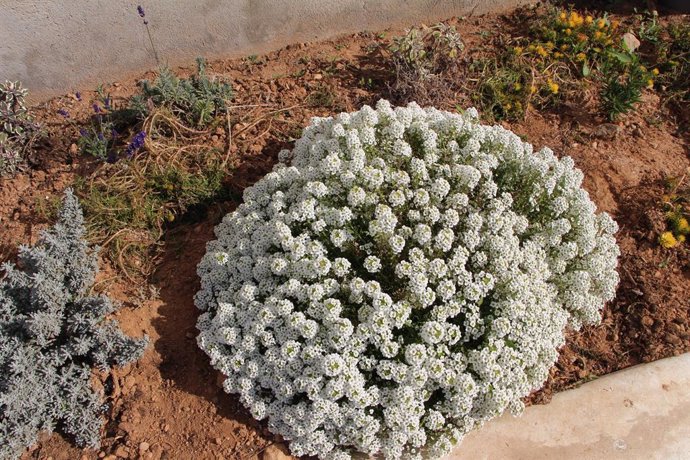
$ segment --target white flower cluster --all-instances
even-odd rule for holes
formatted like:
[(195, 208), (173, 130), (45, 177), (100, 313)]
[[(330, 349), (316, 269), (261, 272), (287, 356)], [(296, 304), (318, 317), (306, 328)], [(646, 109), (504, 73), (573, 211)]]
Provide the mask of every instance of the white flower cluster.
[(244, 203), (224, 218), (198, 269), (203, 284), (195, 300), (200, 309), (198, 345), (210, 356), (213, 366), (226, 375), (225, 390), (237, 394), (256, 419), (268, 419), (268, 428), (289, 440), (292, 453), (336, 460), (348, 459), (357, 452), (393, 459), (443, 456), (470, 430), (507, 409), (520, 412), (522, 398), (543, 384), (564, 340), (564, 329), (598, 321), (603, 303), (613, 298), (618, 281), (616, 223), (606, 214), (595, 214), (595, 206), (580, 185), (583, 177), (570, 158), (558, 159), (548, 148), (537, 152), (509, 130), (479, 124), (474, 108), (460, 115), (415, 105), (395, 108), (381, 100), (374, 109), (365, 105), (359, 112), (314, 119), (292, 151), (281, 152), (282, 163), (244, 193)]

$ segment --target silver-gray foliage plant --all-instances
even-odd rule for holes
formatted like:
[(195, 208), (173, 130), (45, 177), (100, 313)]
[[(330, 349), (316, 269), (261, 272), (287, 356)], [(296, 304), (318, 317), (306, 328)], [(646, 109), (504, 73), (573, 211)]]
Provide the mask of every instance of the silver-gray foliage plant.
[(104, 405), (89, 381), (93, 367), (106, 370), (115, 365), (123, 365), (139, 359), (147, 344), (148, 338), (135, 339), (124, 336), (116, 321), (104, 319), (115, 307), (108, 297), (90, 293), (98, 269), (96, 253), (85, 241), (84, 219), (77, 198), (67, 190), (57, 224), (43, 233), (39, 242), (34, 247), (22, 246), (19, 252), (19, 267), (6, 262), (3, 267), (5, 275), (0, 281), (0, 459), (17, 458), (26, 447), (36, 443), (38, 432), (59, 429), (72, 437), (79, 445), (95, 447), (98, 443)]

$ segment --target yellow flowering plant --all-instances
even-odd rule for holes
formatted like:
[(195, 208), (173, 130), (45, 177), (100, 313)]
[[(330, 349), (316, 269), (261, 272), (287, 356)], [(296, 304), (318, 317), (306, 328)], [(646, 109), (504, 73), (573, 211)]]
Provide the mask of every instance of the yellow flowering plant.
[(667, 184), (669, 191), (662, 199), (666, 214), (666, 230), (659, 235), (659, 244), (663, 247), (667, 249), (675, 247), (684, 242), (690, 235), (690, 186), (685, 185), (685, 175), (679, 179), (670, 179)]

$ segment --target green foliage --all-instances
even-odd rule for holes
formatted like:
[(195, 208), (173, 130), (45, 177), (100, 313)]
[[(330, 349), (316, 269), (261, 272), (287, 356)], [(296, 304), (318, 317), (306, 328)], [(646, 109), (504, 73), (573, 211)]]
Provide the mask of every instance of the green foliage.
[(481, 59), (474, 62), (470, 65), (471, 71), (478, 72), (480, 76), (477, 91), (473, 92), (472, 97), (473, 101), (481, 107), (485, 114), (496, 120), (515, 118), (522, 115), (529, 102), (532, 77), (529, 66), (524, 65), (511, 54), (507, 54), (497, 59)]
[[(655, 73), (643, 66), (637, 47), (639, 43), (635, 36), (622, 30), (618, 22), (610, 19), (607, 15), (595, 16), (568, 9), (552, 8), (543, 13), (538, 12), (524, 18), (529, 23), (529, 32), (526, 37), (517, 38), (489, 65), (484, 65), (481, 69), (479, 80), (479, 94), (474, 98), (480, 101), (482, 108), (496, 119), (520, 119), (531, 106), (539, 109), (558, 105), (561, 101), (580, 100), (583, 90), (593, 86), (600, 90), (600, 109), (608, 118), (613, 119), (632, 110), (640, 98), (644, 88), (653, 86)], [(654, 37), (657, 33), (657, 25), (648, 24), (639, 36)]]
[(690, 22), (669, 24), (660, 31), (660, 38), (655, 44), (653, 55), (650, 59), (660, 72), (657, 82), (665, 88), (663, 95), (664, 100), (684, 112), (689, 119), (690, 116)]
[(187, 79), (180, 79), (167, 67), (162, 68), (157, 78), (152, 83), (146, 80), (140, 82), (141, 92), (131, 99), (131, 108), (136, 111), (141, 119), (149, 115), (153, 108), (165, 107), (189, 126), (200, 128), (207, 127), (217, 115), (225, 113), (227, 101), (231, 99), (233, 94), (231, 85), (223, 81), (209, 78), (206, 73), (206, 65), (204, 59), (197, 58), (197, 74)]
[(637, 55), (633, 53), (616, 53), (612, 52), (609, 59), (602, 64), (602, 86), (600, 94), (602, 107), (610, 120), (616, 120), (619, 115), (627, 113), (640, 101), (643, 89), (652, 86), (653, 81), (648, 70), (641, 64)]
[(0, 175), (10, 174), (14, 172), (19, 164), (24, 161), (26, 154), (31, 148), (39, 133), (38, 125), (33, 122), (25, 101), (28, 91), (22, 87), (20, 82), (13, 82), (7, 81), (0, 85)]
[(209, 146), (211, 134), (206, 132), (198, 132), (185, 127), (167, 109), (158, 109), (149, 116), (143, 126), (148, 133), (145, 155), (140, 155), (130, 159), (125, 158), (114, 164), (103, 165), (89, 179), (81, 179), (74, 185), (82, 201), (88, 222), (90, 237), (104, 246), (104, 250), (126, 276), (147, 275), (151, 273), (163, 234), (167, 226), (189, 210), (198, 206), (203, 207), (224, 194), (223, 181), (227, 174), (226, 153)]

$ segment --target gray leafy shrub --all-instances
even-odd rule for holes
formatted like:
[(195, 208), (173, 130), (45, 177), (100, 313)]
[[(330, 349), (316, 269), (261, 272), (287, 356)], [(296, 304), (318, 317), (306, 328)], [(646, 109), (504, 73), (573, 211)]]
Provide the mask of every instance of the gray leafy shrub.
[(33, 143), (39, 134), (39, 127), (33, 120), (30, 114), (25, 101), (28, 91), (22, 87), (20, 82), (13, 82), (0, 83), (0, 175), (8, 175), (14, 173), (17, 168), (24, 160)]
[(123, 335), (116, 322), (104, 318), (115, 309), (113, 303), (107, 296), (91, 294), (91, 290), (97, 270), (96, 252), (86, 244), (83, 217), (77, 198), (68, 189), (57, 223), (43, 234), (39, 242), (33, 247), (20, 246), (18, 266), (7, 263), (3, 266), (5, 276), (0, 281), (0, 460), (18, 457), (25, 448), (35, 443), (39, 432), (58, 429), (74, 438), (78, 445), (95, 447), (99, 444), (100, 415), (104, 408), (101, 398), (91, 385), (90, 378), (93, 367), (107, 371), (112, 365), (123, 365), (139, 359), (147, 344), (147, 338), (135, 339)]

